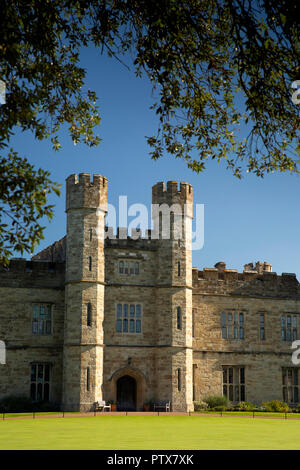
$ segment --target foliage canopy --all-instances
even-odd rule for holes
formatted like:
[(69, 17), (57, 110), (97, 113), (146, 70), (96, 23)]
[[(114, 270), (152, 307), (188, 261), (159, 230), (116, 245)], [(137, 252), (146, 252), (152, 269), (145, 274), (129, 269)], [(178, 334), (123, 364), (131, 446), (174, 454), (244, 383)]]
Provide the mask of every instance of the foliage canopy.
[(1, 19), (0, 60), (0, 80), (6, 84), (6, 103), (0, 106), (0, 136), (1, 168), (0, 198), (2, 202), (0, 228), (0, 255), (5, 263), (14, 250), (31, 252), (43, 236), (43, 228), (40, 224), (43, 216), (53, 217), (53, 208), (47, 204), (47, 193), (54, 191), (59, 193), (58, 185), (50, 180), (47, 171), (35, 170), (24, 156), (18, 156), (11, 146), (15, 128), (31, 131), (36, 139), (51, 139), (54, 150), (60, 150), (59, 130), (66, 124), (74, 143), (84, 143), (91, 147), (100, 143), (100, 138), (93, 133), (100, 120), (96, 94), (90, 90), (83, 92), (86, 71), (80, 66), (80, 53), (83, 46), (96, 45), (100, 51), (116, 58), (122, 62), (122, 55), (131, 56), (133, 69), (138, 76), (145, 74), (152, 83), (155, 97), (152, 108), (158, 118), (157, 135), (147, 137), (152, 159), (157, 159), (167, 152), (177, 158), (184, 159), (190, 169), (197, 172), (203, 171), (209, 159), (224, 161), (236, 177), (240, 178), (246, 170), (260, 176), (272, 171), (299, 172), (299, 107), (292, 98), (291, 84), (300, 78), (299, 61), (299, 2), (284, 0), (80, 0), (0, 0)]

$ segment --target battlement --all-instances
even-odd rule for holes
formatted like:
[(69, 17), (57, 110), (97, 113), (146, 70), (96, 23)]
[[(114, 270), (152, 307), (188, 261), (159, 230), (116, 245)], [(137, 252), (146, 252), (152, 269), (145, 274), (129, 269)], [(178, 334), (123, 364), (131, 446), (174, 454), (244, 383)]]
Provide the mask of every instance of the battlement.
[(181, 182), (178, 190), (178, 181), (168, 181), (166, 188), (164, 182), (159, 182), (152, 187), (152, 204), (161, 204), (165, 203), (168, 204), (172, 204), (176, 203), (181, 205), (191, 203), (193, 202), (193, 187), (189, 184), (185, 182)]
[(88, 185), (96, 186), (101, 187), (105, 187), (107, 184), (107, 178), (103, 177), (102, 175), (94, 174), (93, 176), (93, 180), (91, 183), (91, 175), (88, 173), (80, 173), (79, 175), (75, 174), (70, 175), (66, 180), (68, 186), (69, 185), (79, 185), (78, 187), (81, 185), (85, 186)]
[(144, 236), (140, 229), (132, 229), (129, 235), (127, 227), (118, 227), (115, 234), (113, 227), (105, 227), (105, 248), (112, 247), (116, 247), (129, 248), (143, 250), (157, 250), (156, 240), (152, 240), (151, 236), (152, 232), (150, 229), (145, 231)]
[(91, 181), (91, 175), (87, 173), (80, 173), (77, 177), (76, 173), (71, 175), (66, 179), (66, 212), (70, 209), (93, 208), (98, 208), (104, 211), (107, 211), (107, 178), (97, 174), (93, 174), (93, 181)]
[[(300, 288), (299, 283), (294, 273), (283, 273), (279, 275), (275, 272), (270, 271), (271, 264), (267, 263), (256, 263), (256, 267), (265, 268), (265, 270), (250, 269), (246, 269), (241, 273), (234, 269), (226, 269), (225, 263), (221, 262), (216, 264), (214, 268), (205, 268), (201, 271), (196, 268), (192, 269), (193, 287), (199, 292), (203, 292), (212, 294), (245, 295), (263, 297), (283, 297), (300, 298)], [(252, 266), (245, 265), (247, 268)]]
[(7, 267), (0, 266), (0, 287), (17, 287), (24, 288), (28, 287), (43, 288), (63, 288), (65, 276), (65, 263), (35, 260), (37, 261), (28, 260), (21, 258), (15, 258), (17, 259), (12, 259)]

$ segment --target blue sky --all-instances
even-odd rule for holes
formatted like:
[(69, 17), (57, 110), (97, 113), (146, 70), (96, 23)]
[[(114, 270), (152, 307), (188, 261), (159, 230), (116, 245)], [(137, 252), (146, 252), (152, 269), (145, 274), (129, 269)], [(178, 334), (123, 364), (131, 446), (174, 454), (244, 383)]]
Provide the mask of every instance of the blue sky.
[(32, 163), (49, 171), (53, 180), (63, 185), (61, 197), (52, 196), (51, 202), (55, 204), (55, 216), (51, 222), (45, 221), (45, 239), (38, 248), (37, 252), (64, 236), (66, 229), (65, 202), (65, 180), (68, 175), (81, 172), (101, 174), (108, 178), (108, 201), (117, 207), (119, 195), (128, 195), (128, 204), (143, 203), (150, 209), (151, 201), (151, 188), (156, 182), (173, 180), (190, 182), (194, 188), (194, 203), (205, 205), (205, 239), (203, 249), (193, 252), (193, 265), (200, 269), (213, 266), (217, 261), (226, 261), (227, 268), (242, 271), (245, 263), (260, 261), (271, 263), (275, 272), (295, 272), (300, 281), (300, 220), (299, 216), (300, 188), (298, 176), (287, 174), (271, 174), (262, 179), (249, 174), (238, 181), (225, 166), (210, 161), (205, 172), (197, 175), (187, 168), (184, 162), (166, 154), (160, 161), (151, 161), (145, 136), (155, 135), (157, 127), (156, 116), (148, 109), (152, 103), (151, 88), (147, 80), (135, 77), (133, 69), (129, 71), (116, 60), (104, 57), (91, 48), (83, 51), (82, 63), (87, 69), (87, 87), (97, 92), (102, 120), (97, 132), (102, 140), (98, 147), (91, 149), (83, 145), (75, 146), (67, 135), (62, 136), (63, 149), (54, 153), (49, 142), (35, 141), (29, 133), (17, 133), (13, 143), (16, 149)]

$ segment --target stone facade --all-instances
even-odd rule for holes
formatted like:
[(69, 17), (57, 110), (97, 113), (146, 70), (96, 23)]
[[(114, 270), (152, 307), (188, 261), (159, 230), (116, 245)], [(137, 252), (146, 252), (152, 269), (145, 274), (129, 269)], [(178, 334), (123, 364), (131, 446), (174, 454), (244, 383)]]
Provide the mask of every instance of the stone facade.
[[(110, 229), (105, 228), (105, 214), (107, 210), (107, 179), (99, 175), (80, 174), (67, 177), (67, 235), (28, 261), (20, 259), (12, 260), (8, 269), (0, 267), (0, 339), (6, 344), (6, 365), (0, 364), (0, 397), (16, 394), (57, 403), (65, 410), (92, 410), (96, 400), (117, 401), (119, 409), (142, 409), (145, 402), (167, 400), (175, 411), (191, 411), (194, 402), (212, 394), (226, 394), (231, 401), (251, 401), (259, 404), (263, 401), (286, 398), (292, 405), (298, 403), (298, 369), (292, 362), (291, 343), (300, 333), (300, 289), (295, 274), (274, 274), (269, 263), (246, 264), (243, 273), (227, 269), (224, 262), (217, 263), (214, 268), (205, 268), (201, 271), (192, 267), (191, 226), (193, 214), (193, 192), (190, 184), (176, 182), (158, 183), (152, 188), (153, 215), (153, 232), (148, 231), (145, 237), (121, 237), (122, 229), (113, 237)], [(170, 234), (166, 234), (162, 218), (155, 205), (171, 209)], [(177, 219), (176, 211), (179, 207), (185, 217)]]

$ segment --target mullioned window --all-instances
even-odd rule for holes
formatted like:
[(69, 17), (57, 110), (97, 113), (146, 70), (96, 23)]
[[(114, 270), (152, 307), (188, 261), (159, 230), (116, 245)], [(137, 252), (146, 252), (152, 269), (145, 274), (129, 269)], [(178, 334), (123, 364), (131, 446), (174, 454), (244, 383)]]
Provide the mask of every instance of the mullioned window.
[(137, 304), (131, 303), (132, 304), (126, 303), (118, 303), (116, 309), (116, 333), (141, 333), (142, 329), (142, 308), (141, 304), (135, 303)]

